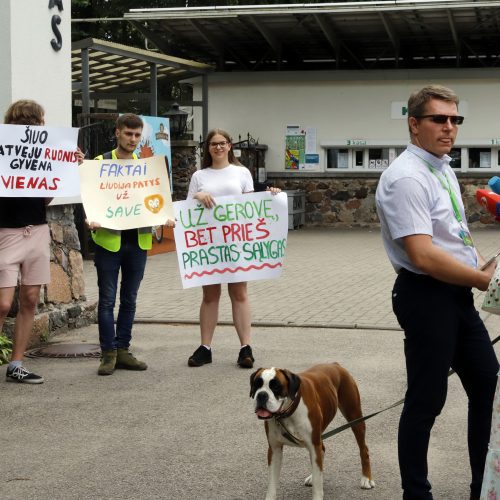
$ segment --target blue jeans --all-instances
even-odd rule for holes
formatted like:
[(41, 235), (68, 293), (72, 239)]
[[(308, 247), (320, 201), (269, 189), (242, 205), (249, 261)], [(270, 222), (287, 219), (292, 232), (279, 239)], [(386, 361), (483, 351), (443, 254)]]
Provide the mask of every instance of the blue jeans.
[[(122, 246), (118, 252), (111, 252), (99, 246), (96, 246), (94, 261), (97, 272), (99, 296), (98, 309), (98, 322), (99, 338), (102, 350), (113, 350), (119, 348), (129, 348), (136, 308), (136, 301), (139, 287), (143, 277), (148, 252), (139, 248), (137, 243), (122, 242)], [(114, 322), (114, 309), (116, 298), (119, 272), (121, 267), (120, 302), (118, 316), (116, 323), (116, 332)]]

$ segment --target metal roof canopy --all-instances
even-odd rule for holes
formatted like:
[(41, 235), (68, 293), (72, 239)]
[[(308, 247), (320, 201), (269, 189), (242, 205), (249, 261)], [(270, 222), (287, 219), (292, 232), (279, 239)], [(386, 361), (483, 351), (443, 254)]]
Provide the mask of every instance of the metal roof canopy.
[[(118, 97), (139, 96), (150, 99), (150, 112), (152, 116), (157, 116), (157, 88), (158, 80), (176, 81), (201, 75), (203, 82), (203, 99), (189, 104), (203, 107), (203, 129), (208, 128), (207, 108), (207, 99), (208, 93), (207, 74), (214, 69), (212, 66), (194, 61), (127, 46), (102, 40), (89, 38), (72, 43), (72, 86), (74, 95), (82, 94), (82, 113), (90, 113), (90, 99), (102, 99)], [(146, 80), (149, 80), (150, 93), (136, 93), (137, 89), (143, 87)]]
[(298, 4), (132, 9), (124, 15), (143, 35), (163, 52), (177, 54), (217, 65), (218, 70), (249, 70), (360, 69), (470, 67), (495, 67), (500, 61), (500, 0), (384, 0), (375, 1)]

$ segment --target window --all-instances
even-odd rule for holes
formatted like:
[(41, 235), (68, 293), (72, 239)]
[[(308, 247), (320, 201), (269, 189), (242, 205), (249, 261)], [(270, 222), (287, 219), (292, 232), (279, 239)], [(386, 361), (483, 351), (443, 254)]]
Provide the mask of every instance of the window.
[(364, 163), (364, 151), (362, 150), (355, 150), (354, 153), (355, 153), (354, 158), (354, 166), (357, 167), (363, 167)]
[(348, 163), (349, 153), (348, 149), (327, 149), (327, 169), (348, 169)]
[(389, 148), (370, 148), (368, 151), (368, 168), (386, 168), (389, 164)]
[(491, 148), (469, 148), (468, 152), (469, 152), (469, 169), (478, 168), (491, 168)]
[(461, 149), (459, 148), (454, 148), (450, 151), (449, 156), (452, 158), (450, 162), (450, 166), (455, 169), (460, 169), (461, 167)]
[[(393, 146), (388, 146), (384, 143), (372, 141), (376, 144), (354, 144), (334, 143), (330, 145), (321, 145), (324, 149), (326, 158), (326, 169), (331, 171), (342, 169), (354, 172), (370, 171), (374, 173), (380, 173), (405, 151), (406, 147), (400, 142)], [(500, 143), (490, 146), (483, 140), (475, 146), (456, 146), (448, 153), (451, 158), (450, 165), (456, 172), (478, 172), (479, 169), (500, 172)]]
[(339, 169), (348, 169), (357, 171), (369, 169), (377, 170), (381, 171), (390, 165), (397, 155), (404, 151), (406, 147), (367, 147), (359, 146), (346, 148), (340, 145), (334, 145), (331, 147), (326, 147), (325, 150), (327, 164), (326, 167), (327, 170)]

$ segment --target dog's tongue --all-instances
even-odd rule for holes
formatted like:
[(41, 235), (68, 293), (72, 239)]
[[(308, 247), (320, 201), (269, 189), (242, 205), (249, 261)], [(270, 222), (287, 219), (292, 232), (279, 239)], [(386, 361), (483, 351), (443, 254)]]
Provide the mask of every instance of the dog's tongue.
[(267, 410), (263, 408), (261, 408), (255, 411), (258, 417), (263, 418), (268, 418), (272, 416), (272, 413)]

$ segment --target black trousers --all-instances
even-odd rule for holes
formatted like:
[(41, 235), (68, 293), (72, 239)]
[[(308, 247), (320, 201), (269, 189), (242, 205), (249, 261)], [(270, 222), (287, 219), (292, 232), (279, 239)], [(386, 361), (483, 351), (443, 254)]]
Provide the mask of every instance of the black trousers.
[(399, 425), (398, 442), (398, 452), (404, 500), (432, 499), (431, 486), (428, 480), (427, 453), (431, 429), (446, 400), (449, 368), (453, 368), (459, 377), (468, 397), (468, 439), (469, 457), (472, 474), (471, 497), (479, 498), (490, 431), (492, 407), (499, 365), (487, 331), (473, 303), (473, 296), (470, 288), (449, 285), (425, 275), (419, 275), (405, 270), (398, 275), (394, 286), (392, 298), (394, 312), (405, 333), (404, 346), (407, 375), (407, 391)]

